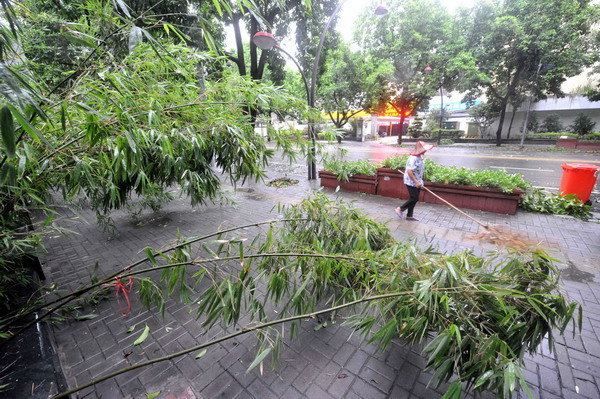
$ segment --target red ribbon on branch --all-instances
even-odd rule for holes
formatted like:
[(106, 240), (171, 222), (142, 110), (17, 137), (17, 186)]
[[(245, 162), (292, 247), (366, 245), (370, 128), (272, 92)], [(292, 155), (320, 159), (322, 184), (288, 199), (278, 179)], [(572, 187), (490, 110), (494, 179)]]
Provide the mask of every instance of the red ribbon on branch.
[[(131, 304), (129, 299), (128, 294), (131, 290), (133, 285), (133, 279), (130, 275), (127, 283), (123, 283), (122, 276), (115, 277), (115, 284), (103, 284), (103, 286), (108, 286), (116, 288), (116, 295), (117, 301), (119, 305), (119, 309), (122, 316), (127, 316), (131, 308)], [(126, 312), (123, 312), (123, 308), (121, 304), (120, 297), (120, 293), (122, 293), (125, 299), (127, 304), (127, 308)]]

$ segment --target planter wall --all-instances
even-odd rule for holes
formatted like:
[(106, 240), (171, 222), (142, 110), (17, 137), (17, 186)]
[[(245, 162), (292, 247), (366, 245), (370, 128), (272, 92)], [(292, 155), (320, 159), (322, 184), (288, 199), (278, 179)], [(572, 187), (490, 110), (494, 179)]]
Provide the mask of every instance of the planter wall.
[[(426, 187), (449, 202), (458, 207), (499, 213), (512, 214), (516, 213), (523, 191), (516, 189), (513, 193), (507, 194), (497, 189), (489, 188), (426, 182)], [(404, 199), (408, 199), (409, 195), (403, 180), (403, 176), (399, 171), (385, 168), (377, 168), (378, 183), (377, 188), (377, 194), (388, 197)], [(425, 190), (421, 190), (419, 201), (444, 205), (446, 204)]]
[[(515, 214), (524, 191), (515, 189), (512, 193), (504, 193), (498, 189), (438, 183), (426, 182), (424, 186), (457, 207), (506, 214)], [(349, 182), (338, 181), (335, 174), (325, 171), (320, 171), (321, 187), (340, 188), (349, 191), (356, 191), (380, 195), (393, 198), (406, 199), (410, 197), (403, 181), (403, 176), (399, 171), (385, 168), (377, 168), (377, 177), (359, 175), (351, 177)], [(429, 203), (447, 205), (423, 188), (420, 193), (419, 201)]]
[[(515, 190), (511, 193), (505, 193), (497, 189), (479, 187), (425, 182), (426, 187), (455, 206), (465, 208), (505, 214), (515, 214), (517, 210), (521, 197), (524, 191), (520, 190)], [(425, 190), (421, 190), (424, 202), (444, 205), (446, 204)]]
[(338, 181), (337, 175), (327, 171), (319, 171), (319, 175), (322, 187), (335, 188), (339, 186), (342, 190), (361, 192), (369, 194), (376, 194), (377, 182), (377, 176), (355, 175), (350, 177), (349, 182), (342, 181)]
[(572, 149), (600, 150), (600, 142), (579, 142), (579, 139), (575, 138), (568, 138), (566, 139), (558, 139), (556, 143), (557, 148), (558, 147)]

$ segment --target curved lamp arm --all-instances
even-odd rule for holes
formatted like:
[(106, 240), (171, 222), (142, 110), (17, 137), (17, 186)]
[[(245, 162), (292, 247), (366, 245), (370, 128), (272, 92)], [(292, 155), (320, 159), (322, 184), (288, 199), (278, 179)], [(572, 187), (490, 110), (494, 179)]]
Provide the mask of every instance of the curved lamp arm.
[(312, 70), (312, 74), (310, 90), (310, 95), (308, 101), (310, 107), (314, 107), (315, 101), (315, 90), (317, 77), (318, 65), (320, 60), (320, 56), (327, 32), (332, 24), (335, 17), (342, 7), (347, 0), (342, 0), (338, 5), (332, 14), (321, 35), (320, 40), (315, 57)]
[(280, 51), (290, 58), (293, 61), (301, 75), (303, 81), (307, 96), (307, 101), (309, 101), (309, 99), (310, 93), (309, 88), (305, 74), (303, 70), (296, 59), (290, 54), (282, 48), (277, 45), (274, 48)]

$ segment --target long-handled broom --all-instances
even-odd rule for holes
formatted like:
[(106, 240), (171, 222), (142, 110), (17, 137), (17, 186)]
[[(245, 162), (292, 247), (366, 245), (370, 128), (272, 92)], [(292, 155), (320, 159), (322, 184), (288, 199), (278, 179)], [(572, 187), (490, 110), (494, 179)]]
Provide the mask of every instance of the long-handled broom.
[[(484, 229), (472, 236), (466, 237), (469, 239), (476, 239), (503, 247), (507, 247), (519, 249), (531, 249), (540, 243), (535, 243), (517, 233), (506, 231), (500, 226), (491, 226), (477, 219), (465, 212), (461, 210), (445, 199), (441, 197), (425, 186), (423, 184), (422, 188), (432, 195), (463, 215), (480, 225)], [(399, 170), (404, 176), (405, 171)]]

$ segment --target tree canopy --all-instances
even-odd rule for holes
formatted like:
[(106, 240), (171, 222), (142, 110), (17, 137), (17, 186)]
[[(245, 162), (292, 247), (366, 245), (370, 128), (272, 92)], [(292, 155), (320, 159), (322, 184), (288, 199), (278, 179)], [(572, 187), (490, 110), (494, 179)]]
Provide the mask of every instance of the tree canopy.
[(329, 51), (324, 73), (321, 77), (318, 93), (318, 104), (322, 110), (328, 114), (331, 120), (337, 128), (342, 128), (350, 118), (362, 111), (373, 108), (381, 101), (380, 97), (384, 94), (385, 80), (393, 70), (389, 62), (376, 62), (363, 53), (351, 51), (348, 45), (342, 43), (335, 49)]
[[(407, 1), (393, 0), (388, 5), (390, 12), (385, 18), (380, 19), (370, 13), (363, 15), (357, 34), (358, 43), (369, 52), (374, 63), (390, 62), (394, 70), (387, 80), (386, 88), (387, 94), (384, 98), (400, 114), (402, 126), (405, 118), (426, 106), (430, 98), (442, 87), (450, 90), (458, 84), (459, 80), (473, 71), (474, 63), (470, 54), (464, 46), (464, 41), (458, 25), (448, 12), (436, 1)], [(426, 75), (425, 69), (429, 64), (432, 72)]]
[(574, 76), (597, 58), (596, 45), (591, 34), (592, 26), (598, 19), (598, 7), (589, 0), (524, 0), (477, 2), (474, 8), (463, 14), (464, 21), (473, 21), (471, 27), (467, 33), (468, 47), (474, 53), (478, 73), (470, 75), (469, 90), (472, 97), (485, 94), (490, 102), (494, 102), (500, 111), (498, 128), (496, 133), (497, 145), (500, 144), (508, 102), (523, 93), (533, 91), (533, 95), (539, 98), (547, 94), (562, 95), (560, 87), (567, 77)]

